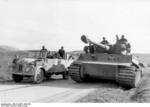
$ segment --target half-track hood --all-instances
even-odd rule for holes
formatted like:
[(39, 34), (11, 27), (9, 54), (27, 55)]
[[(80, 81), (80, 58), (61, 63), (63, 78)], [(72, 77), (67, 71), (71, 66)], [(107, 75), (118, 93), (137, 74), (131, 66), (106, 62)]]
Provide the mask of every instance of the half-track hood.
[(19, 59), (17, 63), (21, 64), (25, 64), (34, 63), (36, 60), (37, 62), (37, 59), (29, 58), (21, 58), (23, 59)]

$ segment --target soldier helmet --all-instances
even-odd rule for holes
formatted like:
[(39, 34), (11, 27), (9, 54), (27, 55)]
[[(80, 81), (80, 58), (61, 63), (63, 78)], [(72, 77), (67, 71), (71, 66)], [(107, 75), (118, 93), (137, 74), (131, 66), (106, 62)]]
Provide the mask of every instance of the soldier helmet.
[(104, 40), (107, 38), (103, 37), (103, 41)]
[(126, 36), (122, 35), (121, 38), (124, 38)]

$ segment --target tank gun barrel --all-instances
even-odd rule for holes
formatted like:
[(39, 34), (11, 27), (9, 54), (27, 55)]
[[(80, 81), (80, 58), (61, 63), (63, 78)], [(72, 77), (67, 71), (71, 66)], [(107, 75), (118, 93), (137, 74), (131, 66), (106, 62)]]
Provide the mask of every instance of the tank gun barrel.
[(110, 51), (110, 47), (108, 45), (104, 45), (104, 44), (94, 42), (87, 37), (88, 36), (82, 35), (81, 37), (81, 41), (87, 44), (92, 44), (99, 47), (103, 48), (108, 51), (109, 49)]

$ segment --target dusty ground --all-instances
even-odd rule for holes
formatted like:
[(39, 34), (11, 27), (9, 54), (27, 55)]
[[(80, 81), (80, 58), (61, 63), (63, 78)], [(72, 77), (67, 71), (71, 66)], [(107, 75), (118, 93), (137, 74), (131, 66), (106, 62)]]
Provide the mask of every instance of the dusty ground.
[(149, 102), (150, 100), (150, 89), (149, 85), (150, 81), (149, 76), (150, 78), (149, 71), (145, 74), (144, 78), (141, 82), (137, 88), (130, 89), (130, 90), (122, 88), (114, 82), (106, 81), (98, 81), (97, 83), (93, 82), (89, 83), (83, 83), (81, 84), (77, 83), (70, 79), (68, 80), (64, 80), (60, 79), (63, 77), (59, 76), (53, 76), (53, 79), (44, 82), (40, 84), (34, 84), (30, 81), (24, 81), (21, 83), (16, 83), (12, 81), (6, 82), (0, 82), (0, 102), (4, 103), (17, 102), (17, 103), (22, 102), (35, 103), (33, 102), (40, 103), (47, 103), (54, 102), (52, 103), (59, 102), (80, 102), (78, 103), (85, 102), (100, 103), (104, 103), (109, 102), (107, 103), (114, 102), (118, 103), (123, 102), (131, 102)]
[[(0, 102), (4, 103), (11, 102), (27, 102), (31, 103), (35, 102), (40, 103), (59, 102), (74, 102), (78, 100), (79, 98), (83, 97), (89, 93), (96, 90), (99, 87), (104, 87), (102, 84), (96, 83), (78, 84), (71, 80), (50, 80), (45, 82), (44, 82), (41, 84), (33, 84), (29, 82), (17, 83), (17, 84), (11, 81), (12, 82), (1, 82), (0, 85)], [(106, 87), (113, 87), (107, 85)], [(114, 87), (116, 86), (112, 86)]]
[(130, 100), (130, 98), (133, 94), (134, 93), (134, 89), (128, 90), (122, 89), (122, 87), (117, 88), (103, 87), (104, 88), (99, 88), (95, 91), (90, 93), (86, 96), (82, 98), (81, 98), (75, 102), (84, 103), (89, 103), (87, 102), (94, 103), (129, 103), (134, 102)]
[(78, 84), (70, 79), (68, 80), (61, 80), (61, 76), (53, 76), (54, 79), (52, 79), (48, 81), (46, 81), (40, 84), (32, 84), (31, 81), (25, 81), (21, 83), (15, 83), (11, 81), (9, 82), (0, 82), (0, 102), (6, 103), (15, 102), (19, 103), (20, 102), (35, 103), (33, 102), (40, 103), (44, 103), (67, 102), (130, 102), (129, 97), (133, 94), (133, 90), (135, 89), (130, 90), (126, 90), (116, 84), (116, 83), (108, 81), (103, 81), (95, 83), (96, 82)]

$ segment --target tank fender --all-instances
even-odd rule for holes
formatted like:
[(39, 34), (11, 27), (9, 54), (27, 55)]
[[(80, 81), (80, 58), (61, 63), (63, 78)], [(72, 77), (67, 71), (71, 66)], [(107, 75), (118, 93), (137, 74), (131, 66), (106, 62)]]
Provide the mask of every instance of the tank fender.
[(138, 68), (140, 68), (140, 65), (138, 64), (140, 64), (138, 60), (134, 59), (132, 61), (132, 65)]

